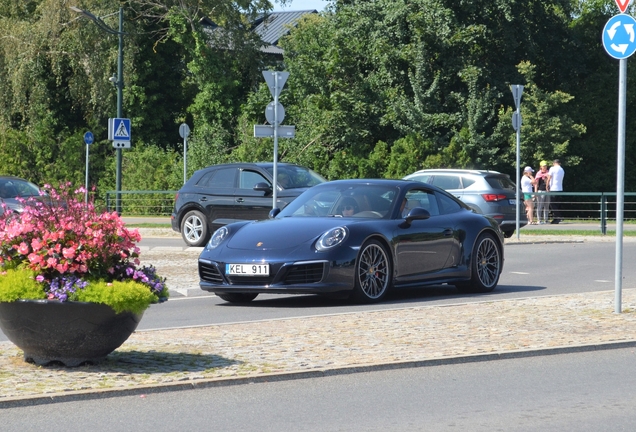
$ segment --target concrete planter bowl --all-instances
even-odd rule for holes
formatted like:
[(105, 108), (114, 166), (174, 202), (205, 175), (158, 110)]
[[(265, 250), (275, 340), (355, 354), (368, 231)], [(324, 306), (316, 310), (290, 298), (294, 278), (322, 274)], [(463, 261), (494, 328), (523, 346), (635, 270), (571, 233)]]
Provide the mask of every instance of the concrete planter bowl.
[(41, 366), (56, 362), (61, 363), (68, 367), (78, 366), (85, 363), (96, 364), (124, 343), (137, 327), (143, 315), (126, 312), (118, 314), (109, 306), (95, 303), (73, 302), (62, 302), (55, 300), (19, 300), (15, 302), (0, 302), (0, 327), (9, 340), (24, 351), (24, 360)]

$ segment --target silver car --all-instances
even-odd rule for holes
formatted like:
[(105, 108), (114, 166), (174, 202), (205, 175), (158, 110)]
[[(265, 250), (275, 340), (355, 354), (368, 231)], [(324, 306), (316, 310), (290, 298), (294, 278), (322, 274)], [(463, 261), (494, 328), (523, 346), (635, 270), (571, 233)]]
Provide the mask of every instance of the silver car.
[[(403, 179), (419, 181), (437, 186), (449, 192), (464, 202), (476, 212), (492, 217), (499, 223), (505, 237), (511, 237), (516, 229), (516, 187), (510, 176), (496, 171), (480, 170), (448, 169), (424, 169), (407, 176)], [(520, 207), (520, 228), (528, 224), (524, 208)], [(520, 193), (521, 201), (520, 205), (524, 206), (522, 195)]]
[(25, 201), (31, 198), (43, 199), (39, 197), (44, 194), (36, 185), (24, 179), (13, 176), (0, 176), (0, 216), (6, 211), (14, 213), (21, 213), (23, 210)]

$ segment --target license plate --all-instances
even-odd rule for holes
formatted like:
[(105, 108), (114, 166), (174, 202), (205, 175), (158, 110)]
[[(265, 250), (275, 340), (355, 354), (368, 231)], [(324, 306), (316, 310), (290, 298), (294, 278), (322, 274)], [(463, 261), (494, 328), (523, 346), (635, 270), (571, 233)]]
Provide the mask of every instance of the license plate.
[(269, 276), (269, 264), (226, 264), (226, 275), (251, 276)]
[(512, 205), (516, 205), (516, 199), (509, 199), (509, 204)]

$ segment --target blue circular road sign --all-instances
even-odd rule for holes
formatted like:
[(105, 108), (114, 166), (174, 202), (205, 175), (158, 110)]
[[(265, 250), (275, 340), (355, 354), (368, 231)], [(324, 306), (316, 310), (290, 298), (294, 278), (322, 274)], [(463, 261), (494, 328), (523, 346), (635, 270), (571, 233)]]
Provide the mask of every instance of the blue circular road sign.
[(92, 132), (89, 131), (84, 134), (84, 142), (88, 145), (92, 144), (94, 141), (94, 136)]
[(636, 21), (632, 16), (625, 14), (618, 14), (608, 20), (603, 30), (602, 39), (603, 45), (607, 53), (612, 57), (618, 59), (625, 59), (631, 56), (636, 50)]

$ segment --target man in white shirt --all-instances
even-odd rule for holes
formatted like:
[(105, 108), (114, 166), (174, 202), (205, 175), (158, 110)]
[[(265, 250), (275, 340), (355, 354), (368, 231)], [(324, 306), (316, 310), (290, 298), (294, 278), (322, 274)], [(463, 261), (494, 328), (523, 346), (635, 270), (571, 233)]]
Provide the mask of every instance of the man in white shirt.
[[(558, 192), (563, 191), (563, 185), (564, 171), (558, 158), (553, 161), (553, 166), (549, 170), (549, 192)], [(559, 210), (559, 206), (555, 199), (555, 197), (551, 197), (551, 205), (554, 218), (551, 223), (554, 224), (558, 224), (562, 219), (561, 213)]]

